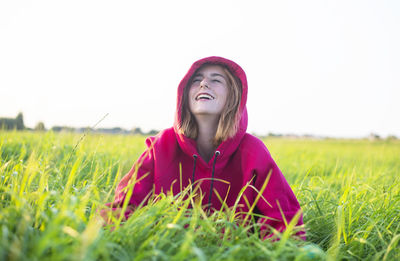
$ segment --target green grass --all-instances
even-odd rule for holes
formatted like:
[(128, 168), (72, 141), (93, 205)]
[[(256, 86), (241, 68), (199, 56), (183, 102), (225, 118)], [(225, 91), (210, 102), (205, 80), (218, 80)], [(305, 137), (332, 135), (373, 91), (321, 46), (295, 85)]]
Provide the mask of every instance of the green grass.
[(131, 218), (120, 227), (102, 227), (97, 210), (111, 201), (117, 183), (144, 149), (144, 136), (88, 135), (80, 142), (81, 135), (49, 132), (40, 133), (0, 131), (0, 260), (242, 260), (318, 260), (322, 259), (377, 260), (400, 260), (400, 141), (266, 139), (265, 143), (295, 192), (304, 211), (304, 219), (307, 231), (307, 242), (293, 240), (289, 233), (282, 235), (282, 240), (274, 242), (259, 240), (257, 226), (243, 226), (230, 211), (215, 212), (210, 217), (198, 206), (187, 208), (192, 196), (191, 192), (177, 196), (161, 195), (146, 206), (135, 211)]

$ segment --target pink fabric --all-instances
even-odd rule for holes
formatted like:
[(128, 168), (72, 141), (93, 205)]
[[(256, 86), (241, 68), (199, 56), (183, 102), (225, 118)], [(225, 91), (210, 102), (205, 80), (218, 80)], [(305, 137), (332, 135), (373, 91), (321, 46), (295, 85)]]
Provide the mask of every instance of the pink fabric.
[[(287, 182), (262, 141), (246, 132), (247, 126), (247, 112), (246, 108), (247, 92), (247, 82), (245, 73), (241, 67), (232, 61), (219, 57), (208, 57), (195, 62), (191, 67), (178, 86), (177, 106), (174, 126), (161, 132), (156, 137), (149, 137), (146, 141), (147, 149), (141, 156), (126, 176), (122, 179), (117, 187), (113, 207), (121, 206), (126, 198), (126, 192), (125, 188), (131, 181), (137, 168), (137, 179), (141, 180), (134, 185), (132, 196), (128, 199), (129, 205), (134, 207), (142, 203), (153, 190), (157, 194), (162, 192), (166, 193), (171, 190), (175, 194), (179, 193), (182, 185), (183, 189), (191, 183), (194, 160), (193, 155), (198, 155), (195, 172), (195, 180), (204, 195), (202, 203), (207, 206), (208, 201), (212, 170), (215, 155), (209, 162), (205, 162), (199, 155), (195, 141), (179, 133), (177, 125), (181, 116), (181, 99), (184, 89), (194, 72), (206, 63), (217, 64), (225, 66), (242, 82), (242, 97), (239, 110), (240, 116), (240, 126), (236, 136), (221, 143), (216, 150), (221, 153), (216, 159), (213, 190), (211, 201), (211, 208), (220, 209), (222, 205), (215, 193), (216, 190), (221, 198), (226, 199), (226, 203), (229, 207), (233, 206), (241, 189), (249, 183), (257, 189), (261, 189), (270, 172), (271, 174), (268, 184), (262, 194), (264, 198), (258, 200), (255, 211), (274, 220), (261, 218), (259, 220), (268, 237), (269, 225), (280, 232), (286, 230), (281, 212), (288, 223), (300, 209), (299, 203)], [(248, 212), (249, 208), (245, 199), (252, 205), (257, 196), (257, 191), (249, 186), (240, 200), (240, 207), (238, 211)], [(180, 164), (182, 169), (182, 179), (180, 182)], [(303, 224), (301, 215), (297, 225)]]

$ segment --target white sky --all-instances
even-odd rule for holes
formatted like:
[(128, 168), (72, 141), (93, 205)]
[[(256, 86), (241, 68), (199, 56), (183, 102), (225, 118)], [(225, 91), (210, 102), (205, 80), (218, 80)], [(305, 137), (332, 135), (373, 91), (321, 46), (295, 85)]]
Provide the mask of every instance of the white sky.
[(372, 132), (385, 136), (389, 134), (400, 135), (400, 1), (349, 1), (190, 1), (186, 0), (148, 1), (0, 1), (0, 117), (15, 117), (20, 110), (24, 113), (25, 125), (32, 127), (41, 120), (48, 128), (55, 125), (91, 126), (108, 113), (110, 114), (97, 127), (123, 127), (129, 129), (137, 125), (145, 130), (172, 127), (176, 101), (176, 89), (180, 80), (195, 60), (212, 55), (222, 56), (233, 60), (242, 66), (247, 74), (249, 85), (248, 109), (249, 113), (249, 131), (264, 135), (268, 132), (325, 135), (340, 137), (363, 137)]

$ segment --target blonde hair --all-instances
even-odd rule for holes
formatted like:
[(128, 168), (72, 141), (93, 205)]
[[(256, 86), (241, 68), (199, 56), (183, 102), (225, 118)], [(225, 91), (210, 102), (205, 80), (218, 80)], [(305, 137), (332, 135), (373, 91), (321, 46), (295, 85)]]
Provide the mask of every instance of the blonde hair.
[[(214, 138), (214, 145), (218, 146), (221, 142), (226, 140), (235, 136), (239, 127), (239, 123), (240, 119), (239, 110), (242, 92), (242, 87), (240, 81), (225, 67), (220, 65), (227, 77), (228, 96), (223, 110), (220, 117), (215, 137)], [(198, 134), (198, 127), (195, 119), (189, 108), (189, 88), (196, 73), (194, 73), (188, 83), (185, 87), (183, 92), (181, 112), (182, 112), (179, 124), (179, 130), (186, 136), (193, 139), (196, 139)], [(203, 67), (211, 64), (204, 64), (199, 70)]]

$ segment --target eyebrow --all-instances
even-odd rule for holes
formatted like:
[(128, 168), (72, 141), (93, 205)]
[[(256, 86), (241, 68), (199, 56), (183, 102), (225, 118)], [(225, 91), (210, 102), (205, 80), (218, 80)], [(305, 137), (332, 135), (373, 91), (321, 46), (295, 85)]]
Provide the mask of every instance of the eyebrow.
[[(212, 73), (211, 76), (214, 77), (218, 76), (221, 77), (226, 80), (226, 79), (222, 74), (216, 73)], [(203, 74), (201, 73), (197, 73), (193, 78), (200, 77), (198, 76), (203, 76)]]

